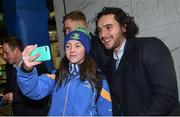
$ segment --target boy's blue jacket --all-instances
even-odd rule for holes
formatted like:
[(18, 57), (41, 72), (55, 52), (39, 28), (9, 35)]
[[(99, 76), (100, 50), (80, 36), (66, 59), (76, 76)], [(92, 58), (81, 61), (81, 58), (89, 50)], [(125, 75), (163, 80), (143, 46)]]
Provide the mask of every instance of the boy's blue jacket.
[(86, 115), (87, 116), (111, 116), (112, 114), (112, 106), (111, 99), (109, 91), (109, 87), (107, 81), (103, 80), (102, 88), (99, 99), (98, 100), (96, 104), (97, 90), (93, 88), (92, 87), (88, 81), (80, 81), (80, 79), (79, 75), (71, 75), (71, 77), (68, 77), (66, 81), (66, 85), (64, 85), (65, 83), (64, 81), (60, 88), (57, 88), (57, 85), (55, 84), (55, 80), (51, 78), (44, 74), (40, 76), (38, 76), (36, 68), (30, 73), (26, 73), (21, 70), (20, 68), (16, 68), (17, 70), (17, 81), (20, 88), (23, 94), (32, 99), (38, 100), (50, 94), (52, 94), (52, 98), (51, 105), (48, 115), (51, 116), (53, 115), (58, 116), (71, 116), (75, 115), (80, 116)]

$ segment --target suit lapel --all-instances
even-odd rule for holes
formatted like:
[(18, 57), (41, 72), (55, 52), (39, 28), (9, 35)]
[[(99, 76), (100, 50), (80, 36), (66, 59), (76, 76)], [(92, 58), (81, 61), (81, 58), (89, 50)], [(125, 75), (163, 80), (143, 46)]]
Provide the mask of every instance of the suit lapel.
[(121, 74), (126, 68), (128, 64), (129, 58), (130, 55), (132, 51), (133, 41), (135, 39), (129, 39), (131, 40), (126, 40), (126, 43), (124, 53), (118, 66), (117, 70), (115, 70), (114, 74)]
[[(125, 79), (123, 73), (125, 73), (125, 71), (128, 65), (130, 58), (130, 54), (132, 53), (133, 43), (133, 39), (129, 40), (126, 40), (126, 43), (124, 53), (118, 66), (117, 70), (114, 73), (113, 71), (111, 82), (109, 83), (113, 83), (111, 84), (111, 89), (113, 93), (118, 95), (118, 98), (113, 98), (115, 101), (116, 102), (118, 102), (118, 106), (121, 111), (121, 112), (125, 112), (127, 110), (123, 110), (125, 107), (125, 99), (124, 94), (126, 90), (125, 83), (124, 81), (128, 79)], [(113, 69), (115, 69), (115, 65), (114, 64)], [(113, 84), (114, 82), (116, 85)], [(115, 95), (114, 95), (114, 97), (117, 96)], [(113, 66), (113, 61), (112, 64)]]

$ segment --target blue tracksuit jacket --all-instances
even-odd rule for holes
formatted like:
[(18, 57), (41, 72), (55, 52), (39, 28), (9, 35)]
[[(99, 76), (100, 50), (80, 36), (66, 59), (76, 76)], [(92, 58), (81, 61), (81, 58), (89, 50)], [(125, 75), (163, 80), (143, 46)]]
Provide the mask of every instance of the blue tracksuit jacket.
[(60, 88), (56, 88), (55, 80), (50, 78), (46, 75), (44, 74), (40, 76), (37, 75), (37, 70), (35, 69), (30, 73), (25, 73), (18, 68), (17, 69), (17, 81), (20, 88), (23, 94), (33, 99), (37, 100), (43, 98), (48, 95), (52, 93), (52, 100), (50, 109), (48, 115), (50, 116), (54, 115), (59, 116), (74, 116), (72, 115), (81, 116), (85, 116), (83, 115), (92, 116), (99, 116), (97, 115), (104, 116), (111, 116), (112, 114), (112, 107), (111, 98), (109, 92), (109, 88), (107, 83), (106, 80), (103, 80), (102, 88), (100, 96), (96, 104), (96, 98), (97, 94), (96, 90), (92, 87), (88, 81), (80, 81), (80, 79), (79, 74), (75, 75), (72, 75), (67, 78), (66, 83), (66, 85), (64, 81)]

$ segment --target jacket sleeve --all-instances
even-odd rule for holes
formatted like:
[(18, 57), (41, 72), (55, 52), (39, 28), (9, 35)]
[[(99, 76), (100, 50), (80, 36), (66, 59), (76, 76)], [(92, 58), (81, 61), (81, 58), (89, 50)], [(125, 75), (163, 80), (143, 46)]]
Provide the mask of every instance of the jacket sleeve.
[(48, 77), (46, 76), (48, 75), (43, 74), (39, 76), (38, 75), (37, 70), (35, 67), (32, 72), (28, 73), (24, 73), (20, 68), (16, 68), (17, 72), (17, 82), (23, 94), (28, 97), (32, 99), (37, 100), (41, 99), (45, 97), (52, 92), (52, 91), (54, 87), (55, 83), (54, 79), (52, 79)]
[(143, 52), (143, 61), (146, 73), (147, 79), (149, 83), (150, 90), (152, 91), (152, 96), (149, 102), (150, 103), (148, 103), (144, 105), (144, 109), (140, 113), (140, 115), (166, 115), (175, 108), (178, 103), (178, 92), (176, 75), (173, 60), (170, 51), (164, 43), (158, 39), (153, 39), (144, 45)]
[(103, 80), (102, 83), (103, 81), (102, 85), (102, 89), (101, 89), (99, 98), (97, 102), (97, 112), (99, 116), (112, 116), (112, 106), (111, 97), (108, 84), (107, 81), (108, 80)]

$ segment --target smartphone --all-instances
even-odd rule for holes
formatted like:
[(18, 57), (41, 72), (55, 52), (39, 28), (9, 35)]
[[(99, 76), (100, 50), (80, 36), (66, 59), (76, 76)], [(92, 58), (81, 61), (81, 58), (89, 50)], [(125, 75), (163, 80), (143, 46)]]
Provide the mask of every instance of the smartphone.
[(34, 61), (38, 62), (43, 61), (47, 61), (51, 59), (51, 56), (49, 46), (41, 46), (36, 48), (31, 52), (30, 56), (35, 56), (33, 55), (39, 54), (39, 57), (34, 60)]

